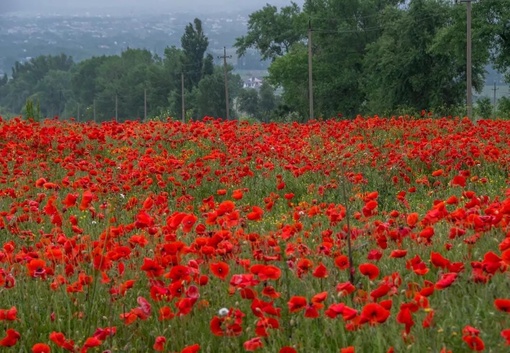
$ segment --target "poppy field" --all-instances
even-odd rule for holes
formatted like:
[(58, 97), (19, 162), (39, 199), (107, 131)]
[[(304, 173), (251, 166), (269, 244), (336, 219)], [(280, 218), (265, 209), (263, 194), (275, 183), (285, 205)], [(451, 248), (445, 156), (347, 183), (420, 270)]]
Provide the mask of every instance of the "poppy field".
[(0, 345), (5, 352), (257, 352), (510, 352), (510, 121), (482, 120), (475, 124), (466, 119), (396, 117), (385, 119), (375, 116), (344, 120), (257, 124), (213, 119), (184, 123), (173, 121), (82, 123), (52, 119), (39, 122), (17, 119), (0, 121)]

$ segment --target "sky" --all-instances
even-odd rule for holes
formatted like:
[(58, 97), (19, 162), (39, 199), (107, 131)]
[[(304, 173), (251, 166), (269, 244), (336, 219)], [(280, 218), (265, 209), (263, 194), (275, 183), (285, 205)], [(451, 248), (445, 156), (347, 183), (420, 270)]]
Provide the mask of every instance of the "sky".
[[(220, 12), (245, 11), (260, 9), (267, 3), (277, 6), (284, 6), (290, 4), (291, 0), (0, 0), (0, 14), (15, 11), (21, 11), (27, 13), (54, 12), (60, 10), (67, 12), (71, 11), (90, 10), (97, 12), (105, 11), (110, 12), (115, 10), (152, 12), (157, 13), (161, 11), (182, 11), (202, 13), (207, 12)], [(304, 0), (294, 0), (298, 5), (302, 6)]]

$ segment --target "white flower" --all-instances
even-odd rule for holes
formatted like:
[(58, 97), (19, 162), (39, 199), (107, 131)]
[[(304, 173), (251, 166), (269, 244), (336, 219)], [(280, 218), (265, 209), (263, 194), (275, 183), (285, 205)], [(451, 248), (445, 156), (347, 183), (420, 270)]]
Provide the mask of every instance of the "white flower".
[(220, 317), (221, 316), (225, 316), (228, 315), (229, 311), (229, 309), (225, 308), (221, 308), (218, 313)]
[(121, 193), (120, 196), (123, 200), (125, 197), (125, 195)]

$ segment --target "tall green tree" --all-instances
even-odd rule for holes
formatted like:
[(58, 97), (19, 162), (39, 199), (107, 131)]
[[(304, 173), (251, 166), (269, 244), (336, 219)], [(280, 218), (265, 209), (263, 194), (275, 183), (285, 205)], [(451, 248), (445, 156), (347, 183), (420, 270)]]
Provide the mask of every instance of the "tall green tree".
[(203, 30), (201, 19), (195, 18), (194, 22), (188, 24), (185, 28), (184, 34), (181, 38), (181, 44), (183, 51), (183, 67), (187, 74), (186, 75), (185, 86), (188, 91), (190, 91), (197, 86), (202, 77), (204, 65), (204, 55), (208, 47), (209, 41)]

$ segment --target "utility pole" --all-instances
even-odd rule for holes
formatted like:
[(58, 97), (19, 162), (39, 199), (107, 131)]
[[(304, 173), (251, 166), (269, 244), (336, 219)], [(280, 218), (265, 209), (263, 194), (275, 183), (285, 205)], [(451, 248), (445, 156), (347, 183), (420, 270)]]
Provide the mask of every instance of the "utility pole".
[(118, 122), (118, 97), (116, 94), (115, 99), (115, 122)]
[(472, 119), (472, 59), (472, 38), (471, 31), (472, 7), (471, 0), (459, 0), (466, 3), (466, 15), (467, 19), (466, 38), (467, 42), (466, 49), (466, 76), (467, 92), (466, 96), (467, 100), (467, 115), (469, 119)]
[(496, 81), (494, 81), (493, 94), (493, 109), (495, 113), (496, 111), (496, 106), (497, 102), (496, 91), (499, 89), (496, 86)]
[(231, 58), (232, 56), (231, 55), (227, 56), (226, 53), (226, 47), (224, 47), (224, 55), (222, 56), (218, 56), (218, 58), (222, 58), (224, 61), (224, 77), (225, 89), (226, 109), (226, 117), (227, 121), (230, 120), (229, 113), (229, 104), (228, 85), (228, 77), (227, 62), (227, 58)]
[(147, 98), (146, 91), (148, 90), (144, 89), (144, 121), (148, 120), (147, 119)]
[(311, 20), (309, 20), (308, 29), (308, 67), (309, 95), (309, 118), (310, 120), (314, 118), (313, 93), (313, 73), (312, 64), (313, 60), (312, 51), (312, 33)]
[(79, 123), (80, 119), (80, 104), (78, 104), (77, 113), (77, 120)]
[(184, 80), (184, 72), (181, 72), (181, 105), (182, 113), (181, 111), (182, 120), (183, 124), (185, 121), (185, 99)]

